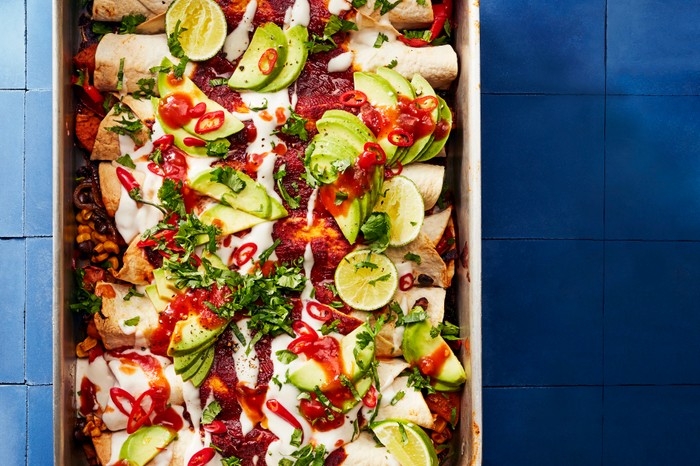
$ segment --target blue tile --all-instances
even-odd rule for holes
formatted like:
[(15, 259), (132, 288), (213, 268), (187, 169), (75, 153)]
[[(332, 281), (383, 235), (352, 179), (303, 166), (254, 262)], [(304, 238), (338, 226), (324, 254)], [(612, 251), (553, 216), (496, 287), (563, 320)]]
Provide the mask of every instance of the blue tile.
[(700, 9), (697, 3), (684, 0), (617, 0), (609, 3), (608, 11), (607, 72), (607, 92), (618, 94), (661, 94), (668, 95), (689, 94), (700, 95), (700, 49), (696, 46), (700, 41), (700, 28), (696, 27), (700, 19)]
[(4, 316), (3, 323), (0, 327), (0, 358), (3, 362), (0, 366), (0, 383), (23, 383), (25, 378), (24, 371), (25, 354), (24, 349), (24, 319), (25, 315), (24, 302), (25, 274), (24, 239), (13, 239), (11, 240), (0, 240), (0, 295), (2, 299), (0, 306), (0, 315)]
[(483, 243), (483, 365), (485, 386), (602, 384), (603, 266), (603, 243), (588, 241), (498, 241), (490, 240)]
[(700, 314), (696, 312), (700, 298), (700, 288), (697, 281), (700, 276), (700, 243), (658, 242), (609, 242), (606, 247), (605, 298), (605, 381), (609, 384), (675, 384), (700, 383), (700, 361), (697, 356), (700, 352)]
[(512, 93), (572, 93), (602, 94), (604, 90), (605, 22), (605, 0), (559, 0), (555, 8), (551, 2), (526, 0), (489, 0), (481, 3), (481, 42), (482, 88), (483, 92)]
[[(0, 112), (0, 141), (2, 141), (2, 151), (0, 151), (0, 161), (3, 167), (0, 173), (0, 186), (2, 186), (2, 204), (0, 208), (0, 237), (21, 237), (23, 233), (23, 172), (24, 156), (23, 152), (24, 146), (24, 91), (0, 91), (0, 109), (11, 109), (11, 111)], [(45, 132), (50, 132), (47, 127)]]
[(697, 442), (700, 437), (700, 387), (678, 386), (654, 387), (605, 387), (604, 411), (603, 457), (605, 466), (646, 465), (654, 466), (679, 465), (700, 465), (700, 450), (697, 446)]
[(51, 127), (52, 104), (50, 91), (31, 91), (26, 94), (26, 118), (25, 129), (26, 133), (25, 170), (25, 235), (29, 236), (40, 235), (50, 235), (52, 231), (52, 150), (51, 133), (47, 129)]
[(595, 96), (487, 96), (483, 97), (483, 152), (482, 159), (484, 236), (491, 238), (554, 238), (599, 239), (603, 237), (604, 137), (604, 97)]
[(559, 387), (555, 388), (487, 388), (483, 390), (484, 413), (484, 426), (483, 465), (488, 466), (516, 465), (521, 466), (589, 466), (601, 464), (602, 414), (602, 387)]
[[(2, 52), (0, 55), (0, 89), (21, 89), (25, 87), (25, 4), (23, 0), (6, 0), (2, 2), (2, 14), (3, 24), (0, 30), (0, 44), (2, 44)], [(43, 7), (50, 9), (50, 5), (46, 4)], [(8, 108), (1, 105), (0, 108)]]
[(52, 76), (51, 70), (52, 58), (51, 46), (52, 42), (52, 24), (51, 20), (52, 10), (45, 0), (28, 0), (26, 5), (27, 11), (27, 50), (27, 87), (30, 89), (50, 89)]
[(2, 441), (0, 441), (0, 456), (3, 464), (16, 466), (25, 464), (26, 458), (26, 441), (27, 437), (26, 430), (27, 423), (26, 420), (27, 398), (25, 386), (6, 386), (0, 385), (0, 428), (0, 432), (2, 436)]
[(619, 96), (608, 98), (606, 150), (606, 237), (610, 239), (700, 240), (700, 159), (697, 155), (700, 151), (700, 97), (668, 97)]
[(52, 423), (53, 417), (52, 386), (32, 386), (28, 387), (28, 428), (27, 451), (27, 466), (45, 466), (53, 464), (53, 428)]
[(42, 384), (51, 383), (52, 377), (52, 275), (46, 272), (51, 270), (52, 264), (52, 238), (27, 238), (26, 243), (26, 282), (31, 284), (31, 288), (26, 291), (26, 339), (27, 343), (26, 366), (26, 379), (29, 384)]

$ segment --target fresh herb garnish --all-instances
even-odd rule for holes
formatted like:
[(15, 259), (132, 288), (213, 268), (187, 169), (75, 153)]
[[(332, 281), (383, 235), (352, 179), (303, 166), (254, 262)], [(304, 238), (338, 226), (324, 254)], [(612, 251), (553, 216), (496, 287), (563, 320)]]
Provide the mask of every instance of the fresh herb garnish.
[(405, 394), (406, 393), (402, 390), (398, 392), (397, 392), (390, 402), (391, 407), (392, 406), (395, 406), (398, 402), (404, 398)]
[(388, 41), (388, 36), (380, 32), (377, 37), (373, 46), (375, 48), (380, 48), (383, 44), (384, 42)]
[(137, 26), (146, 21), (146, 17), (140, 13), (135, 15), (127, 15), (123, 17), (118, 30), (118, 34), (133, 34), (135, 31)]
[(139, 88), (131, 94), (138, 100), (154, 97), (156, 96), (155, 91), (156, 86), (155, 79), (151, 78), (142, 78), (137, 81)]
[[(108, 127), (107, 130), (120, 135), (124, 135), (128, 136), (133, 140), (135, 144), (139, 145), (144, 142), (139, 139), (138, 135), (143, 128), (144, 128), (142, 123), (129, 109), (119, 106), (120, 110), (116, 113), (116, 116), (126, 112), (126, 116), (122, 116), (121, 120), (116, 121), (116, 126)], [(114, 108), (117, 108), (116, 104)]]
[(308, 141), (308, 132), (305, 126), (308, 121), (295, 112), (290, 108), (291, 112), (290, 116), (284, 124), (280, 128), (280, 132), (284, 134), (292, 136), (296, 136), (303, 141)]
[(123, 321), (123, 322), (125, 326), (137, 326), (140, 321), (140, 316), (136, 316), (129, 319)]
[(296, 209), (300, 207), (301, 196), (299, 195), (292, 197), (288, 192), (282, 181), (287, 174), (286, 168), (286, 164), (282, 164), (274, 175), (278, 189), (280, 192), (281, 197), (285, 200), (291, 209)]
[(123, 56), (121, 59), (120, 57), (120, 63), (117, 75), (117, 82), (116, 89), (120, 92), (123, 88), (124, 69), (125, 59)]
[(102, 298), (87, 290), (84, 283), (85, 269), (81, 268), (76, 271), (76, 277), (77, 285), (74, 297), (74, 303), (69, 306), (72, 311), (80, 312), (84, 312), (91, 315), (101, 312)]
[(209, 83), (211, 87), (215, 87), (225, 85), (228, 83), (228, 79), (224, 78), (213, 78), (215, 79), (210, 79)]
[(222, 139), (214, 141), (207, 141), (205, 146), (206, 150), (208, 156), (217, 157), (225, 157), (228, 153), (230, 142), (226, 139)]
[(392, 274), (385, 274), (375, 279), (368, 281), (368, 284), (372, 286), (373, 286), (377, 285), (375, 284), (381, 281), (387, 281), (390, 279), (391, 275)]
[(241, 459), (237, 457), (233, 456), (226, 458), (222, 458), (221, 461), (222, 466), (240, 466), (243, 464)]
[(402, 257), (406, 260), (414, 262), (418, 265), (420, 265), (422, 261), (421, 256), (413, 253), (408, 252)]
[(123, 298), (124, 301), (130, 301), (131, 297), (135, 296), (138, 297), (144, 297), (144, 294), (138, 292), (134, 286), (130, 287), (127, 293)]
[(208, 404), (205, 408), (202, 413), (202, 424), (211, 424), (215, 419), (217, 415), (221, 412), (222, 408), (218, 401), (213, 401)]
[(392, 69), (396, 67), (398, 63), (397, 59), (393, 59), (390, 63), (386, 65), (387, 68)]
[(430, 383), (430, 378), (422, 374), (417, 367), (413, 367), (410, 371), (408, 378), (407, 384), (409, 387), (413, 387), (416, 391), (422, 390), (426, 390), (429, 395), (435, 393), (435, 390)]
[(322, 325), (320, 330), (323, 336), (327, 335), (332, 332), (337, 332), (339, 324), (341, 323), (339, 319), (336, 319), (329, 323), (327, 322)]
[(298, 357), (296, 354), (289, 350), (283, 349), (285, 350), (280, 350), (275, 352), (275, 354), (279, 361), (284, 364), (288, 364), (297, 359)]
[(258, 260), (260, 264), (265, 264), (265, 263), (269, 258), (276, 248), (281, 244), (281, 240), (279, 238), (274, 241), (272, 245), (260, 254)]
[(239, 172), (230, 167), (226, 166), (224, 167), (219, 167), (212, 171), (211, 174), (210, 180), (223, 184), (231, 189), (234, 193), (238, 193), (245, 189), (246, 185), (245, 181), (239, 176)]
[(345, 20), (340, 18), (336, 15), (331, 15), (328, 22), (324, 28), (324, 36), (328, 38), (333, 35), (340, 32), (347, 32), (353, 30), (358, 30), (357, 26), (354, 22)]
[(164, 178), (163, 183), (158, 192), (158, 197), (164, 207), (170, 212), (176, 213), (182, 217), (186, 215), (184, 200), (182, 194), (182, 181), (175, 181), (169, 178)]
[(391, 223), (388, 214), (381, 212), (374, 212), (369, 217), (366, 222), (362, 225), (361, 230), (372, 251), (378, 253), (383, 252), (388, 247), (390, 237)]
[(303, 436), (303, 430), (296, 428), (295, 428), (290, 440), (290, 445), (297, 447), (299, 447), (301, 444)]
[(261, 104), (260, 106), (250, 106), (249, 109), (253, 111), (262, 111), (267, 109), (268, 107), (268, 100), (265, 98)]
[(341, 205), (344, 201), (348, 199), (348, 193), (347, 193), (343, 191), (338, 191), (335, 193), (335, 197), (334, 204), (337, 205)]
[(126, 167), (133, 169), (137, 168), (135, 164), (128, 153), (124, 155), (116, 159), (116, 162)]

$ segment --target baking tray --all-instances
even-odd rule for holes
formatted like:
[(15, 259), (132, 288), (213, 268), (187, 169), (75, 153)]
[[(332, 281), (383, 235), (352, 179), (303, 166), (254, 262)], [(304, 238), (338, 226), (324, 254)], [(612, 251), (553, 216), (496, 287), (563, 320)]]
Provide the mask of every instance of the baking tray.
[[(454, 86), (455, 127), (448, 150), (448, 180), (454, 188), (457, 211), (460, 256), (455, 276), (462, 336), (469, 339), (461, 354), (464, 365), (471, 370), (471, 377), (466, 386), (457, 447), (459, 452), (458, 465), (480, 466), (482, 462), (481, 435), (482, 416), (481, 339), (481, 213), (480, 156), (481, 152), (480, 127), (480, 59), (479, 0), (455, 0), (456, 49), (460, 60), (460, 76)], [(71, 87), (72, 57), (79, 41), (77, 26), (81, 0), (53, 0), (53, 239), (54, 253), (53, 276), (53, 315), (54, 465), (76, 465), (87, 464), (82, 451), (73, 439), (75, 409), (73, 405), (76, 323), (68, 306), (74, 283), (71, 267), (76, 229), (72, 203), (73, 179), (79, 155), (74, 143), (74, 97)]]

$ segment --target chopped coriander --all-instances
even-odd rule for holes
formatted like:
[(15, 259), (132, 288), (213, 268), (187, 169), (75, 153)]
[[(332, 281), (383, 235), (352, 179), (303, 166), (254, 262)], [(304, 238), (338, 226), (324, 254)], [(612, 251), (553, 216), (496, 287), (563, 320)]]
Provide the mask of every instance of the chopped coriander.
[(335, 197), (334, 204), (337, 205), (341, 205), (347, 198), (348, 200), (348, 195), (346, 192), (342, 191), (338, 191), (335, 193)]
[(241, 345), (245, 346), (247, 342), (245, 337), (238, 326), (234, 322), (230, 327), (232, 331), (232, 333), (236, 336), (237, 340), (241, 343)]
[(355, 386), (349, 378), (343, 374), (339, 374), (339, 379), (342, 385), (348, 389), (351, 393), (356, 401), (360, 401), (362, 398), (357, 391), (356, 387)]
[(397, 59), (393, 59), (390, 63), (386, 65), (387, 68), (392, 69), (396, 67), (398, 63)]
[(123, 321), (123, 322), (125, 326), (137, 326), (140, 321), (140, 316), (136, 316), (129, 319)]
[(186, 216), (186, 211), (184, 201), (182, 194), (182, 182), (173, 180), (168, 178), (164, 178), (163, 183), (158, 192), (158, 197), (164, 207), (170, 212), (174, 212), (181, 216)]
[(373, 252), (383, 252), (388, 247), (390, 237), (391, 223), (388, 214), (381, 212), (373, 212), (362, 226), (361, 230), (365, 238)]
[(301, 446), (301, 442), (303, 437), (303, 430), (301, 429), (295, 428), (290, 440), (290, 445), (297, 447)]
[(419, 265), (420, 265), (422, 261), (421, 256), (413, 253), (408, 252), (402, 257), (406, 260), (414, 262)]
[(308, 121), (295, 112), (290, 108), (291, 113), (290, 116), (285, 123), (281, 126), (280, 131), (281, 133), (292, 136), (296, 136), (303, 141), (308, 141), (308, 132), (305, 126)]
[(373, 286), (377, 285), (375, 284), (381, 281), (387, 281), (391, 278), (391, 274), (386, 274), (374, 279), (369, 281), (368, 284), (372, 286)]
[(226, 78), (213, 78), (215, 79), (210, 79), (209, 83), (211, 87), (216, 87), (220, 86), (225, 85), (229, 82)]
[(403, 323), (406, 324), (421, 322), (427, 319), (428, 315), (426, 311), (422, 307), (418, 306), (408, 314), (403, 317)]
[(398, 425), (401, 436), (401, 442), (405, 444), (406, 443), (408, 442), (408, 437), (403, 424), (399, 423)]
[(223, 184), (231, 189), (234, 193), (238, 193), (245, 189), (246, 185), (245, 181), (239, 176), (239, 172), (230, 167), (226, 166), (224, 167), (219, 167), (212, 171), (211, 174), (210, 180)]
[(118, 29), (118, 34), (133, 34), (135, 31), (137, 26), (146, 21), (146, 17), (140, 13), (135, 15), (127, 15), (123, 17), (120, 25)]
[(430, 383), (430, 377), (422, 375), (417, 367), (413, 367), (409, 373), (407, 385), (414, 388), (417, 391), (425, 389), (429, 395), (435, 393), (435, 390)]
[(206, 151), (208, 156), (219, 157), (225, 157), (228, 153), (230, 142), (226, 139), (222, 139), (214, 141), (206, 141)]
[(327, 283), (323, 285), (335, 296), (339, 295), (338, 294), (337, 288), (335, 287), (334, 283)]
[(268, 259), (274, 250), (281, 244), (281, 240), (279, 238), (275, 240), (271, 246), (261, 253), (258, 259), (261, 264), (264, 264)]
[(171, 54), (177, 58), (182, 58), (186, 56), (180, 42), (179, 38), (182, 33), (188, 29), (184, 28), (181, 28), (181, 22), (182, 21), (178, 20), (172, 33), (168, 35), (167, 43)]
[(118, 71), (117, 76), (117, 82), (116, 89), (120, 92), (123, 88), (124, 69), (125, 59), (123, 56), (121, 59), (120, 57), (120, 62)]
[(392, 4), (389, 0), (376, 0), (374, 5), (374, 9), (380, 9), (380, 15), (384, 15), (393, 9), (402, 2), (402, 0), (398, 0)]
[(144, 294), (138, 292), (134, 286), (130, 287), (127, 293), (123, 298), (124, 301), (129, 301), (133, 296), (140, 297), (144, 297)]
[(136, 166), (129, 154), (126, 154), (116, 159), (116, 162), (126, 167), (134, 169), (136, 168)]
[(450, 424), (454, 427), (456, 423), (457, 417), (457, 409), (456, 407), (452, 407), (451, 411), (450, 420)]
[(356, 271), (362, 268), (367, 268), (373, 270), (378, 268), (378, 267), (375, 263), (371, 262), (368, 260), (364, 261), (361, 261), (355, 264), (354, 268)]
[(144, 128), (142, 123), (130, 110), (126, 110), (127, 116), (123, 116), (121, 120), (115, 121), (116, 125), (106, 129), (117, 134), (129, 136), (134, 142), (139, 145), (143, 142), (138, 137), (138, 133)]
[(296, 354), (289, 350), (283, 349), (285, 350), (280, 350), (275, 352), (275, 354), (279, 361), (284, 364), (288, 364), (297, 359), (298, 357)]
[(77, 288), (74, 297), (74, 303), (70, 305), (70, 309), (77, 312), (81, 311), (91, 315), (101, 312), (102, 298), (87, 290), (84, 283), (85, 269), (81, 268), (76, 273)]
[(278, 189), (280, 192), (281, 197), (285, 200), (291, 209), (296, 209), (300, 207), (301, 196), (299, 195), (292, 197), (288, 192), (282, 181), (283, 178), (287, 175), (286, 168), (286, 164), (282, 164), (279, 169), (274, 175), (274, 179), (276, 180)]
[(355, 8), (359, 8), (367, 4), (367, 0), (352, 0), (352, 6)]
[(148, 155), (147, 159), (151, 161), (160, 166), (163, 162), (163, 157), (162, 152), (160, 148), (156, 148)]
[(221, 405), (217, 401), (213, 401), (208, 404), (205, 408), (202, 413), (202, 424), (211, 424), (215, 419), (221, 411), (222, 409)]
[(380, 48), (383, 44), (385, 42), (388, 40), (388, 36), (380, 32), (377, 37), (373, 46), (375, 48)]
[(347, 32), (353, 30), (358, 30), (357, 26), (354, 22), (345, 20), (340, 18), (336, 15), (332, 15), (329, 19), (328, 23), (324, 26), (324, 36), (329, 37), (337, 33), (342, 32)]
[(390, 402), (391, 407), (392, 406), (395, 406), (398, 402), (404, 398), (405, 394), (406, 393), (402, 390), (398, 392), (397, 392)]
[(320, 330), (323, 336), (327, 335), (332, 332), (337, 332), (338, 330), (338, 325), (341, 323), (339, 319), (336, 319), (329, 323), (327, 322), (322, 325)]
[(111, 33), (113, 33), (113, 26), (107, 23), (101, 22), (96, 22), (98, 21), (92, 23), (92, 32), (96, 34), (101, 37), (102, 36)]
[(186, 68), (187, 63), (189, 62), (189, 58), (185, 56), (184, 56), (177, 65), (173, 67), (173, 72), (174, 76), (178, 79), (182, 78), (183, 75)]
[(154, 78), (140, 78), (137, 82), (139, 89), (131, 94), (137, 99), (137, 100), (154, 97), (156, 96), (155, 91), (156, 84)]
[(271, 379), (272, 382), (276, 384), (279, 389), (282, 389), (283, 385), (283, 384), (279, 379), (278, 375), (274, 375)]
[(329, 51), (336, 49), (337, 45), (332, 38), (328, 37), (320, 36), (316, 34), (312, 34), (310, 40), (305, 43), (306, 48), (308, 49), (310, 54)]
[(268, 107), (268, 100), (265, 98), (261, 104), (260, 106), (253, 106), (249, 107), (250, 110), (255, 111), (259, 111), (266, 110)]

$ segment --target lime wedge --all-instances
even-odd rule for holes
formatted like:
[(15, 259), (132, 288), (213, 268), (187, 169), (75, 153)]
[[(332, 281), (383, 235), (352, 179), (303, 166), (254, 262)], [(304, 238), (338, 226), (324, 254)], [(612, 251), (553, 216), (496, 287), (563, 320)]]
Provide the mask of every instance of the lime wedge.
[(436, 466), (438, 462), (437, 456), (431, 441), (425, 432), (418, 426), (412, 423), (398, 420), (387, 420), (376, 423), (371, 426), (372, 430), (380, 441), (396, 459), (403, 466)]
[(420, 232), (424, 217), (424, 203), (421, 195), (413, 181), (403, 176), (396, 176), (384, 182), (383, 186), (384, 196), (380, 195), (373, 211), (387, 213), (391, 221), (390, 239), (389, 246), (402, 246), (416, 239)]
[(174, 31), (179, 20), (180, 27), (183, 31), (179, 36), (180, 43), (185, 54), (193, 61), (202, 61), (212, 58), (223, 46), (227, 33), (227, 25), (225, 15), (217, 3), (213, 0), (200, 0), (196, 1), (186, 0), (175, 0), (168, 9), (165, 16), (166, 32), (170, 36)]
[(335, 273), (335, 285), (342, 300), (354, 309), (369, 311), (379, 309), (390, 301), (398, 286), (398, 276), (396, 268), (390, 259), (382, 254), (374, 253), (367, 249), (353, 251), (345, 256), (338, 266)]

